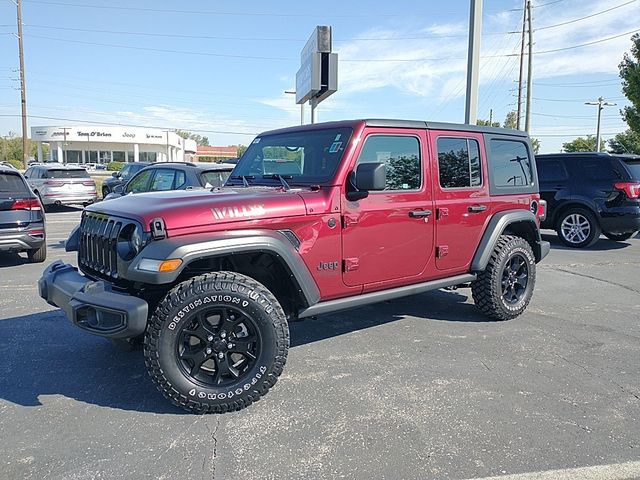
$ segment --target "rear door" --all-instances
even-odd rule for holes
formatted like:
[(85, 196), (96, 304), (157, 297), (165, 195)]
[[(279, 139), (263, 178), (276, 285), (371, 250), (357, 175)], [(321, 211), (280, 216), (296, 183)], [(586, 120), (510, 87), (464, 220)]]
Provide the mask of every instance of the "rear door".
[(433, 209), (429, 172), (429, 159), (426, 153), (426, 136), (424, 130), (395, 129), (372, 130), (361, 140), (354, 171), (359, 163), (385, 162), (387, 175), (387, 187), (385, 191), (370, 192), (367, 198), (352, 203), (343, 196), (343, 277), (345, 285), (354, 286), (384, 282), (400, 279), (404, 282), (423, 273), (432, 255), (433, 243), (433, 222), (431, 213)]
[(482, 134), (467, 132), (439, 131), (429, 131), (432, 159), (438, 177), (434, 179), (434, 186), (436, 209), (436, 269), (441, 270), (464, 270), (469, 266), (478, 244), (491, 211), (491, 203), (487, 178), (486, 155)]
[(547, 219), (551, 222), (555, 211), (560, 203), (570, 199), (571, 193), (571, 180), (564, 162), (558, 158), (550, 157), (542, 157), (536, 160), (540, 193), (541, 198), (547, 202)]

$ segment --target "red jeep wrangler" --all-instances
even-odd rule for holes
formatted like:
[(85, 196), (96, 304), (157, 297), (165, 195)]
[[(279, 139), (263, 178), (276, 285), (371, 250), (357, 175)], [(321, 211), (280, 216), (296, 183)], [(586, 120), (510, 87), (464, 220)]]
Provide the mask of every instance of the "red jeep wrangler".
[(549, 252), (549, 243), (541, 240), (538, 226), (546, 208), (539, 198), (535, 164), (528, 136), (519, 131), (473, 126), (397, 120), (355, 120), (294, 127), (264, 133), (253, 140), (223, 189), (139, 194), (89, 206), (66, 244), (67, 251), (78, 251), (78, 269), (58, 261), (49, 266), (38, 283), (41, 297), (62, 309), (74, 324), (88, 332), (127, 343), (143, 337), (146, 366), (157, 387), (173, 403), (192, 412), (225, 412), (244, 408), (270, 390), (283, 370), (289, 346), (288, 321), (446, 287), (470, 284), (475, 303), (483, 314), (500, 321), (514, 318), (525, 310), (533, 294), (537, 263)]

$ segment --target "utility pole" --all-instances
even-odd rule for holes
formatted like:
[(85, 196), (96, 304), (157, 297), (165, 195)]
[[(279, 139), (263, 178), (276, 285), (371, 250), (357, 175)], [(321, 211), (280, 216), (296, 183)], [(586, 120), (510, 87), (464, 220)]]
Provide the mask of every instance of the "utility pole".
[(528, 0), (524, 0), (523, 13), (523, 17), (521, 37), (521, 49), (520, 53), (519, 76), (518, 84), (517, 107), (517, 112), (516, 129), (519, 130), (521, 129), (522, 104), (522, 91), (524, 72), (524, 57), (525, 41), (525, 37), (527, 14), (527, 9), (526, 7)]
[(477, 124), (478, 87), (479, 65), (482, 22), (482, 6), (483, 0), (470, 0), (469, 40), (468, 51), (467, 82), (466, 98), (465, 117), (465, 123), (470, 124)]
[(527, 0), (526, 7), (528, 30), (528, 36), (529, 40), (528, 45), (528, 57), (527, 80), (526, 115), (525, 122), (525, 130), (528, 134), (530, 132), (531, 122), (532, 98), (533, 60), (533, 36), (531, 12), (531, 4), (530, 0)]
[(493, 120), (492, 122), (493, 116), (493, 109), (490, 109), (489, 124), (489, 126), (493, 126)]
[(597, 101), (589, 102), (585, 102), (585, 105), (593, 105), (598, 107), (597, 114), (596, 144), (596, 152), (600, 152), (601, 134), (601, 113), (605, 106), (616, 106), (616, 103), (610, 102), (606, 102), (603, 97), (598, 97)]
[(23, 39), (22, 26), (23, 28), (21, 6), (21, 0), (16, 0), (17, 12), (18, 41), (19, 47), (20, 76), (21, 90), (22, 131), (23, 163), (26, 170), (28, 167), (28, 160), (29, 156), (28, 147), (27, 124), (26, 92), (25, 73), (24, 60)]

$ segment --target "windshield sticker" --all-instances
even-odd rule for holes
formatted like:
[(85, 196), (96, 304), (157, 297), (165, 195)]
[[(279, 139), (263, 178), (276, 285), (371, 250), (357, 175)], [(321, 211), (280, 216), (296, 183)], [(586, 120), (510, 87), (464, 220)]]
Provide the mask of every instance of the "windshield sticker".
[(341, 135), (342, 134), (338, 133), (335, 138), (334, 141), (335, 142), (339, 141), (341, 137)]
[(332, 143), (331, 147), (330, 145), (329, 153), (334, 153), (338, 152), (342, 144), (342, 142), (337, 142)]
[(255, 138), (252, 143), (255, 144), (259, 143), (261, 139), (260, 138), (260, 137), (256, 138)]

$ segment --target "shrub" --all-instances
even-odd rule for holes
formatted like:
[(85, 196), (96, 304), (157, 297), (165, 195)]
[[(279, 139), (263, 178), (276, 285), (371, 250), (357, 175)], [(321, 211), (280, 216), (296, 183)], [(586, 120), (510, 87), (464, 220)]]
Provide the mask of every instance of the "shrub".
[(113, 161), (107, 164), (107, 170), (110, 171), (119, 171), (123, 168), (124, 164), (124, 162)]
[(7, 161), (13, 166), (17, 169), (22, 170), (24, 169), (24, 165), (22, 161), (13, 159), (8, 159)]

